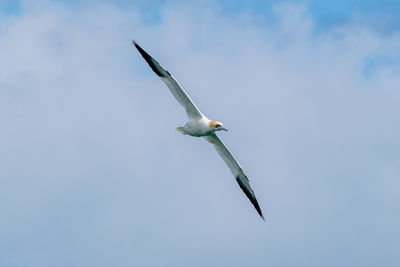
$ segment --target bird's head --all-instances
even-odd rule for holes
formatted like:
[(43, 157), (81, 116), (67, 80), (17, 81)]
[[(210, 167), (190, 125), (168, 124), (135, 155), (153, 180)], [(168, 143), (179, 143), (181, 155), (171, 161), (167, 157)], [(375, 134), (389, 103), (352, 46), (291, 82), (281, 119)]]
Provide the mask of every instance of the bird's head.
[(209, 124), (210, 128), (214, 131), (222, 131), (220, 130), (229, 131), (225, 128), (224, 128), (223, 124), (221, 122), (212, 120), (212, 121), (209, 122)]

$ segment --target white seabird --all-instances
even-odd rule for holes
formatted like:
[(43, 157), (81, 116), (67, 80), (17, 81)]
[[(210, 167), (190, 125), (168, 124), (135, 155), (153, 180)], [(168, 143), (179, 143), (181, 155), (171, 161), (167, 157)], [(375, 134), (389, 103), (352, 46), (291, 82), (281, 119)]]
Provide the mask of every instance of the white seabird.
[(219, 154), (226, 163), (236, 179), (240, 187), (249, 199), (262, 219), (265, 220), (253, 190), (250, 185), (247, 177), (244, 173), (241, 166), (223, 143), (216, 135), (215, 131), (227, 130), (221, 122), (209, 119), (202, 114), (184, 90), (166, 69), (165, 69), (133, 40), (134, 47), (135, 46), (154, 72), (155, 72), (166, 85), (177, 100), (185, 109), (190, 121), (186, 123), (183, 127), (177, 127), (177, 130), (186, 135), (189, 135), (197, 137), (203, 137), (211, 143), (212, 143)]

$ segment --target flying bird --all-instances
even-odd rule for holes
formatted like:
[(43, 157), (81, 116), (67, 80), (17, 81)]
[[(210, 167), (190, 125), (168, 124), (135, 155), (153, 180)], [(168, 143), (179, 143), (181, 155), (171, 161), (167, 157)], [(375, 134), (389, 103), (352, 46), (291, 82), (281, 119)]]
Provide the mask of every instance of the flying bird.
[(134, 41), (132, 41), (134, 45), (151, 68), (167, 86), (177, 100), (185, 109), (190, 120), (182, 127), (177, 127), (177, 130), (181, 132), (182, 134), (197, 137), (203, 137), (212, 144), (223, 159), (231, 171), (240, 187), (256, 209), (260, 217), (264, 220), (264, 218), (260, 207), (257, 201), (255, 194), (250, 185), (248, 179), (240, 165), (216, 134), (217, 131), (228, 131), (221, 122), (209, 119), (204, 115), (200, 111), (185, 91), (167, 70), (163, 68), (160, 64), (145, 51)]

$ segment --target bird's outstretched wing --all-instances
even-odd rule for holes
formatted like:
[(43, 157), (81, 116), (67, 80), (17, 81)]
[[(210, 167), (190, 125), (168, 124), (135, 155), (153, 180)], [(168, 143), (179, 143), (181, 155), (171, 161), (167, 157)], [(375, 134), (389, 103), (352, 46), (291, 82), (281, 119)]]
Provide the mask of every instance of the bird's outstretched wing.
[(263, 214), (257, 201), (255, 194), (250, 185), (247, 177), (244, 173), (240, 165), (220, 139), (219, 139), (215, 133), (205, 137), (206, 140), (213, 144), (217, 151), (226, 163), (231, 171), (235, 177), (240, 187), (249, 199), (255, 208), (262, 219), (264, 220)]
[(134, 45), (138, 50), (142, 56), (144, 58), (151, 68), (160, 78), (167, 86), (171, 92), (178, 101), (185, 109), (188, 116), (191, 120), (196, 120), (202, 117), (201, 113), (191, 99), (184, 90), (166, 69), (165, 69), (154, 59), (145, 51), (134, 41), (132, 41)]

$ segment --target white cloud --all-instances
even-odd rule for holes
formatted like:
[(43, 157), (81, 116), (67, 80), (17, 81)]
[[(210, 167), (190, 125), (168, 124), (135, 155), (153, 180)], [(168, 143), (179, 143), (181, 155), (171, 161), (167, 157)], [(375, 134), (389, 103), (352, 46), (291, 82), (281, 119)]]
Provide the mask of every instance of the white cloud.
[[(18, 266), (28, 259), (32, 266), (55, 265), (92, 265), (209, 266), (213, 263), (224, 266), (265, 265), (293, 266), (382, 265), (395, 266), (399, 261), (393, 248), (398, 247), (399, 199), (398, 195), (399, 125), (398, 35), (381, 36), (365, 26), (349, 25), (316, 34), (306, 8), (287, 4), (275, 6), (277, 21), (268, 22), (247, 12), (237, 16), (216, 12), (216, 6), (164, 5), (159, 24), (144, 23), (139, 10), (132, 8), (125, 10), (111, 4), (95, 4), (79, 9), (63, 4), (46, 1), (41, 4), (23, 2), (24, 10), (20, 16), (6, 17), (0, 32), (0, 142), (1, 211), (3, 215), (0, 246), (7, 255), (0, 262), (9, 266)], [(186, 121), (184, 112), (130, 44), (130, 38), (135, 38), (179, 80), (207, 116), (224, 121), (231, 131), (221, 136), (245, 168), (268, 221), (263, 225), (214, 150), (206, 142), (179, 135), (174, 129)], [(390, 64), (382, 64), (366, 76), (365, 69), (368, 59), (384, 56), (392, 60)]]

